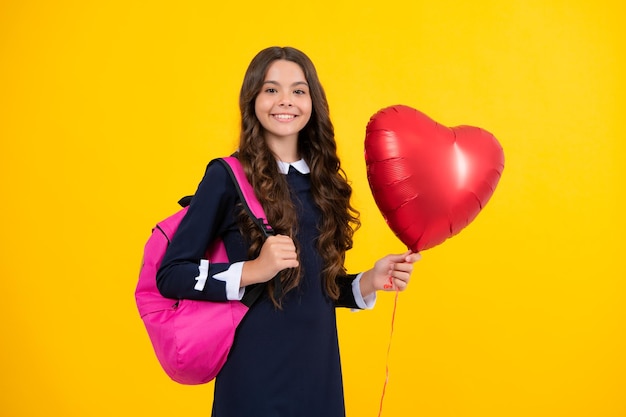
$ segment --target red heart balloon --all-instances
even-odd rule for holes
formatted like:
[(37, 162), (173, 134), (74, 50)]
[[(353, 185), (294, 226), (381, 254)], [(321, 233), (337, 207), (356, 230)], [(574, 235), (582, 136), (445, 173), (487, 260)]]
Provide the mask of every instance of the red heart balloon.
[(496, 138), (490, 133), (480, 128), (469, 126), (445, 127), (418, 111), (408, 106), (396, 105), (381, 110), (371, 117), (366, 129), (365, 154), (368, 180), (375, 201), (391, 229), (406, 246), (415, 252), (431, 248), (457, 234), (474, 219), (492, 196), (504, 168), (504, 156), (502, 148)]

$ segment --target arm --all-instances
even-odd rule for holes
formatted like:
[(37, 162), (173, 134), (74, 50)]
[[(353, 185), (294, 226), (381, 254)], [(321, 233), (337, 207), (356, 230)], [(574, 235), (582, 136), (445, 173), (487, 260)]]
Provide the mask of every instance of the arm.
[[(227, 271), (233, 265), (229, 263), (211, 263), (206, 260), (206, 250), (210, 243), (230, 230), (236, 228), (234, 217), (235, 205), (238, 199), (234, 185), (222, 164), (209, 164), (193, 198), (186, 215), (183, 219), (166, 252), (157, 276), (157, 285), (163, 296), (177, 299), (182, 298), (202, 300), (222, 301), (227, 299), (226, 291), (228, 279), (239, 280), (241, 273)], [(246, 246), (242, 243), (227, 251), (233, 262), (245, 260)], [(229, 273), (235, 277), (224, 278)], [(237, 233), (228, 235), (237, 238)], [(239, 288), (238, 282), (234, 285)]]
[(403, 291), (407, 288), (413, 268), (413, 264), (421, 258), (420, 254), (408, 252), (401, 254), (387, 255), (376, 262), (373, 268), (358, 275), (350, 275), (338, 278), (338, 283), (340, 287), (340, 297), (335, 304), (340, 307), (346, 307), (357, 309), (372, 308), (376, 297), (376, 292), (380, 290), (389, 291)]
[(337, 277), (337, 282), (340, 291), (338, 300), (334, 303), (336, 307), (345, 307), (353, 309), (357, 309), (364, 308), (364, 306), (359, 306), (357, 300), (360, 296), (360, 291), (359, 287), (354, 285), (357, 280), (362, 274), (349, 274), (349, 275)]
[(403, 254), (391, 254), (384, 257), (377, 261), (373, 268), (363, 273), (360, 283), (361, 294), (364, 298), (380, 290), (389, 291), (403, 291), (407, 288), (413, 269), (413, 264), (422, 258), (420, 254), (409, 251)]

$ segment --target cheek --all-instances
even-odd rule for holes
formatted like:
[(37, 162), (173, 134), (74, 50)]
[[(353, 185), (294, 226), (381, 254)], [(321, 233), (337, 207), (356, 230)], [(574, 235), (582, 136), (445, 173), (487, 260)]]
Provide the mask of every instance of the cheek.
[(265, 101), (257, 99), (258, 100), (255, 100), (254, 112), (257, 119), (263, 128), (266, 128), (267, 113), (268, 111), (267, 103)]
[(303, 126), (305, 126), (310, 122), (312, 114), (310, 113), (308, 113), (306, 117), (303, 121)]
[(301, 108), (303, 114), (306, 114), (307, 122), (310, 120), (312, 113), (313, 110), (311, 101), (308, 101), (308, 102), (302, 105)]
[(267, 115), (271, 106), (267, 106), (267, 101), (257, 99), (255, 102), (254, 110), (256, 118), (260, 124), (263, 129), (264, 130), (268, 129), (268, 119)]

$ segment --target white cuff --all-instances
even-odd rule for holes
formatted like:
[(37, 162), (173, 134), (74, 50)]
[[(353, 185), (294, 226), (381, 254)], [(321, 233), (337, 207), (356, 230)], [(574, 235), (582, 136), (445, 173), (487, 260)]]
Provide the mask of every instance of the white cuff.
[(196, 283), (193, 290), (199, 291), (203, 291), (205, 287), (208, 275), (209, 261), (205, 259), (202, 259), (198, 267), (198, 275), (199, 276), (195, 277)]
[(362, 277), (363, 273), (359, 273), (352, 283), (352, 289), (353, 293), (357, 306), (361, 309), (371, 309), (375, 306), (376, 300), (376, 293), (375, 291), (367, 297), (363, 297), (361, 293), (360, 286), (360, 281)]
[(217, 280), (222, 281), (226, 283), (226, 298), (229, 300), (241, 300), (245, 292), (245, 288), (241, 288), (241, 282), (242, 270), (244, 262), (237, 262), (230, 265), (228, 270), (222, 272), (214, 275), (213, 278)]

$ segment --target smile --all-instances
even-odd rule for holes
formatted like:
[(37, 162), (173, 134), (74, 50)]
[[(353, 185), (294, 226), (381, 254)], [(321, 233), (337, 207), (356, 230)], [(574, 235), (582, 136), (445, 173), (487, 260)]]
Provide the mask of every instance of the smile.
[(292, 120), (296, 117), (295, 115), (287, 114), (274, 114), (273, 117), (279, 120), (287, 121)]

